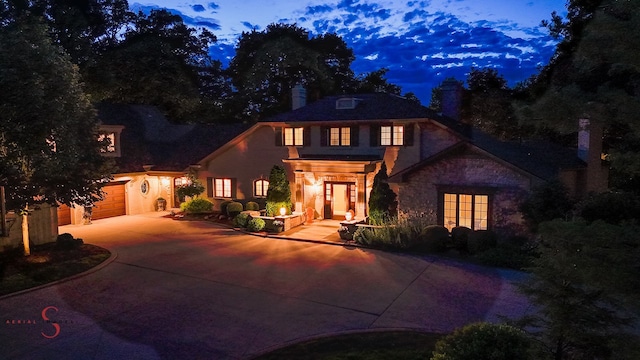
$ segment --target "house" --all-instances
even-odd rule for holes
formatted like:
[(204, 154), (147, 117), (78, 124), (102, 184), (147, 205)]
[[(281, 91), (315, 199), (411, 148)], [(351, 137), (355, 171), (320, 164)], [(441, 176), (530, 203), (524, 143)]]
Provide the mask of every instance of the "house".
[[(168, 207), (179, 207), (179, 201), (176, 197), (175, 189), (187, 181), (187, 175), (191, 168), (197, 167), (196, 162), (241, 133), (248, 126), (241, 124), (207, 125), (198, 124), (178, 125), (170, 123), (157, 108), (152, 106), (101, 104), (97, 106), (101, 137), (107, 137), (111, 143), (104, 151), (104, 156), (113, 157), (117, 167), (117, 173), (113, 174), (113, 179), (103, 187), (105, 194), (104, 199), (96, 203), (92, 209), (92, 220), (128, 214), (138, 214), (157, 210), (157, 198), (165, 198)], [(58, 225), (79, 224), (83, 222), (84, 208), (63, 206), (58, 207)]]
[(218, 206), (225, 200), (262, 198), (266, 196), (270, 170), (275, 165), (284, 166), (288, 174), (296, 212), (312, 209), (317, 219), (343, 219), (346, 212), (353, 209), (356, 219), (367, 216), (367, 204), (374, 177), (384, 161), (388, 169), (392, 188), (398, 195), (399, 211), (402, 216), (421, 216), (446, 227), (465, 226), (475, 229), (490, 229), (502, 232), (518, 232), (523, 224), (517, 205), (534, 186), (556, 178), (560, 179), (577, 195), (606, 189), (606, 172), (600, 160), (601, 132), (591, 130), (587, 120), (582, 121), (580, 151), (562, 148), (546, 143), (512, 143), (502, 142), (456, 120), (460, 90), (450, 86), (444, 90), (443, 114), (438, 113), (402, 97), (381, 93), (332, 96), (307, 104), (305, 90), (297, 85), (292, 92), (293, 110), (258, 122), (198, 162), (198, 176), (206, 185), (207, 196)]

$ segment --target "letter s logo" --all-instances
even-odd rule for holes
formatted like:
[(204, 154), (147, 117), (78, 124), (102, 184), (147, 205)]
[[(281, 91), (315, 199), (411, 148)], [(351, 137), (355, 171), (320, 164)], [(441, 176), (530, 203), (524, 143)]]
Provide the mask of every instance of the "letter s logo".
[(41, 332), (42, 336), (48, 339), (52, 339), (58, 336), (60, 332), (60, 325), (57, 323), (51, 322), (46, 313), (47, 313), (47, 311), (51, 309), (55, 310), (56, 314), (58, 311), (57, 307), (52, 306), (48, 306), (42, 310), (41, 315), (42, 319), (46, 322), (50, 322), (51, 325), (54, 327), (55, 331), (53, 335), (48, 335), (43, 332)]

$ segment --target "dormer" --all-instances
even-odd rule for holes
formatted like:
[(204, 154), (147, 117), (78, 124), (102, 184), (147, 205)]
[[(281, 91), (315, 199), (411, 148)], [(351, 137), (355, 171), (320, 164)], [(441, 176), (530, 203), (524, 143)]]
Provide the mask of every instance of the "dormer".
[(99, 129), (99, 133), (98, 140), (100, 141), (109, 140), (109, 144), (104, 146), (101, 150), (102, 155), (110, 157), (121, 157), (121, 146), (120, 135), (125, 126), (119, 125), (100, 125)]
[(347, 97), (343, 98), (339, 98), (336, 102), (336, 109), (338, 110), (351, 109), (355, 109), (357, 106), (362, 100), (362, 99), (355, 98), (351, 97)]

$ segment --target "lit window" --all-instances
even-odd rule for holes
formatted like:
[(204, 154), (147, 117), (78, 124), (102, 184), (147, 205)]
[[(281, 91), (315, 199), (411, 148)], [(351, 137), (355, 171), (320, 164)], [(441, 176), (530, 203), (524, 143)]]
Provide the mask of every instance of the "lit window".
[(395, 145), (399, 145), (399, 146), (404, 144), (404, 127), (401, 125), (396, 125), (394, 126), (382, 126), (380, 129), (380, 144), (386, 146)]
[(284, 128), (284, 146), (303, 146), (303, 130), (302, 126), (297, 128)]
[(256, 180), (254, 184), (254, 196), (257, 197), (266, 197), (269, 185), (269, 181), (262, 179), (258, 180)]
[(222, 198), (230, 198), (232, 197), (231, 190), (231, 179), (225, 178), (216, 178), (214, 182), (215, 186), (214, 193), (215, 197)]
[(103, 146), (100, 150), (103, 152), (112, 153), (116, 151), (115, 142), (115, 133), (102, 133), (104, 134), (100, 134), (98, 138), (99, 142), (104, 142), (106, 143), (108, 140), (108, 144), (105, 144)]
[(351, 127), (343, 127), (341, 128), (337, 127), (335, 128), (329, 128), (329, 140), (330, 138), (329, 146), (351, 146)]
[(476, 230), (488, 230), (489, 199), (488, 195), (455, 194), (445, 193), (443, 204), (443, 216), (444, 222), (443, 226), (450, 230), (454, 227), (459, 226), (467, 227)]

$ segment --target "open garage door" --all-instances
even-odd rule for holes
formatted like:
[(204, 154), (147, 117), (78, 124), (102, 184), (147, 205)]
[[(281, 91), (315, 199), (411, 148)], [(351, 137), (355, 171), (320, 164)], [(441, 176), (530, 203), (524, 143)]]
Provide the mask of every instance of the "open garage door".
[(92, 215), (92, 220), (124, 215), (126, 214), (125, 191), (125, 183), (119, 183), (117, 184), (110, 184), (103, 187), (105, 194), (105, 199), (94, 204)]

